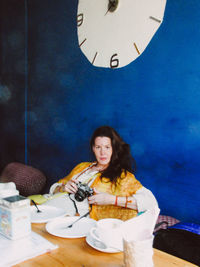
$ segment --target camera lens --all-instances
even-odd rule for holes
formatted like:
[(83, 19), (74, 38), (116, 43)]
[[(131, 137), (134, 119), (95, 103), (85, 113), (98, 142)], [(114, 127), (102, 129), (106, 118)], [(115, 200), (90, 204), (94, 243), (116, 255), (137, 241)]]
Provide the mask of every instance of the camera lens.
[(75, 197), (75, 199), (80, 202), (84, 200), (86, 197), (86, 195), (84, 191), (80, 189), (76, 192)]

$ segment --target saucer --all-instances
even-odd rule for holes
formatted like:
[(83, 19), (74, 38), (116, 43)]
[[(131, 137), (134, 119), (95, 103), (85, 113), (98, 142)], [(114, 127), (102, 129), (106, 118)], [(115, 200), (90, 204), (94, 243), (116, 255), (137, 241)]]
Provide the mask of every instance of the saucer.
[(88, 245), (89, 245), (95, 249), (102, 252), (109, 253), (117, 253), (122, 252), (122, 251), (116, 248), (108, 247), (102, 242), (99, 241), (95, 239), (89, 234), (86, 237), (86, 241)]

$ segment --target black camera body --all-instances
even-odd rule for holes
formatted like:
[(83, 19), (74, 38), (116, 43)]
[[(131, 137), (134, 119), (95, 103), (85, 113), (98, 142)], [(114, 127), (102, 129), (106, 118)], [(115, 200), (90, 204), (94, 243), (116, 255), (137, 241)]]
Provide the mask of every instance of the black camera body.
[(78, 202), (82, 202), (85, 198), (90, 196), (94, 193), (93, 189), (88, 186), (87, 184), (84, 184), (80, 182), (77, 185), (78, 189), (74, 196), (75, 198)]

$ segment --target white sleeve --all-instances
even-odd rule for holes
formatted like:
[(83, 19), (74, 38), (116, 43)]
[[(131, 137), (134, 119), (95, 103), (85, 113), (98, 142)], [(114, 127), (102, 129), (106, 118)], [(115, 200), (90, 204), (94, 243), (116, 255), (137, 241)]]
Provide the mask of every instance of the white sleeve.
[(138, 212), (144, 211), (152, 208), (156, 206), (158, 207), (158, 204), (156, 199), (152, 193), (151, 191), (144, 187), (143, 187), (137, 191), (133, 196), (136, 200), (138, 209)]
[(50, 187), (49, 194), (53, 194), (55, 189), (58, 185), (61, 185), (61, 183), (55, 183)]

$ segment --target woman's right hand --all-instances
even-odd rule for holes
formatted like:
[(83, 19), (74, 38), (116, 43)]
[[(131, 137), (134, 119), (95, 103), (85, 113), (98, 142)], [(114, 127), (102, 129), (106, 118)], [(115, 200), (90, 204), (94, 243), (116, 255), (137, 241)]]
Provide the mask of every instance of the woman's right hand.
[(73, 179), (69, 180), (64, 186), (63, 184), (63, 191), (65, 191), (69, 193), (74, 193), (74, 194), (76, 193), (78, 189), (77, 184), (78, 184), (78, 180), (74, 180)]

